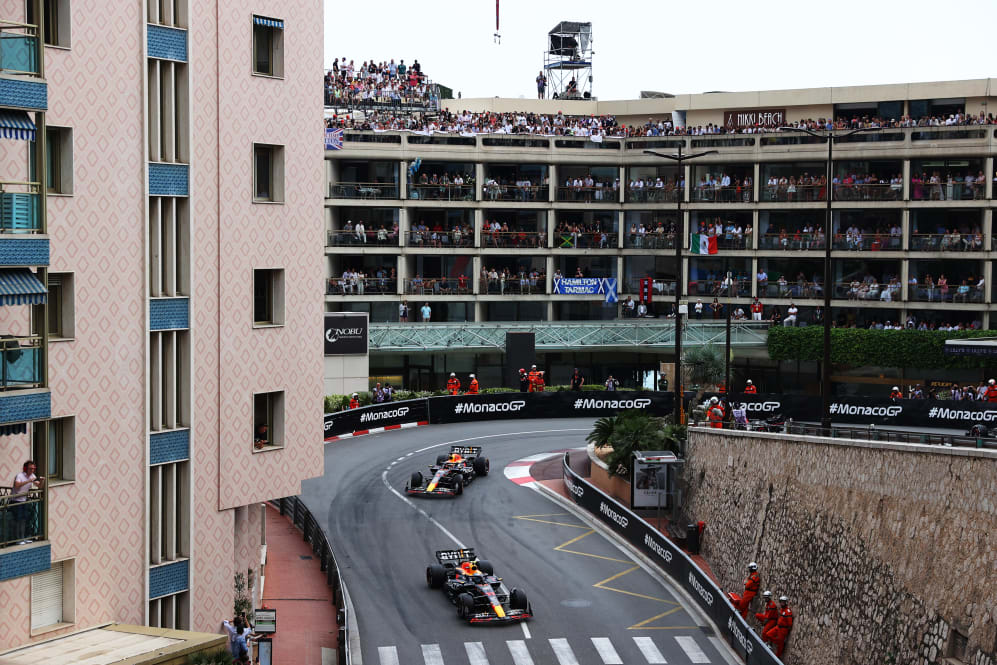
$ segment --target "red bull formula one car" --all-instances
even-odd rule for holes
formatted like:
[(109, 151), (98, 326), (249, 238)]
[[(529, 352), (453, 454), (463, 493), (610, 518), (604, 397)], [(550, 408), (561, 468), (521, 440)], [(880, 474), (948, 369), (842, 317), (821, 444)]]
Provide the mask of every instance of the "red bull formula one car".
[(451, 602), (455, 604), (458, 618), (473, 624), (518, 622), (531, 618), (534, 614), (524, 591), (514, 588), (509, 592), (500, 577), (495, 576), (491, 562), (477, 559), (474, 549), (436, 551), (437, 562), (427, 567), (426, 576), (428, 586), (435, 589), (442, 588)]
[(490, 468), (489, 460), (481, 455), (482, 447), (451, 446), (449, 454), (438, 456), (435, 464), (430, 466), (430, 475), (425, 476), (420, 472), (413, 472), (406, 488), (406, 493), (410, 495), (451, 498), (462, 494), (464, 487), (472, 482), (477, 476), (486, 476)]

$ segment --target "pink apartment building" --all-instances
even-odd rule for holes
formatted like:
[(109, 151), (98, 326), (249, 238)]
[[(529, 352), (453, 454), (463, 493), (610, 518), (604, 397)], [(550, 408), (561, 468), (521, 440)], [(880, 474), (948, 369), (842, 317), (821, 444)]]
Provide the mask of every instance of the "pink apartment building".
[[(324, 277), (321, 255), (323, 190), (322, 113), (322, 2), (318, 0), (0, 0), (0, 390), (0, 650), (113, 621), (212, 632), (233, 611), (233, 574), (258, 569), (264, 537), (260, 501), (299, 493), (302, 479), (322, 474), (322, 300), (316, 287)], [(46, 484), (18, 486), (14, 480), (27, 459), (35, 460)]]

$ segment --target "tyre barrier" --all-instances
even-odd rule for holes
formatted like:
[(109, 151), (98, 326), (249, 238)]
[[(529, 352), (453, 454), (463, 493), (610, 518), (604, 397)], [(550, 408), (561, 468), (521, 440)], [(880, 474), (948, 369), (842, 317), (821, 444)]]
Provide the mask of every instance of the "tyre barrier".
[(314, 555), (319, 557), (321, 570), (326, 573), (327, 584), (333, 592), (333, 602), (337, 609), (338, 632), (337, 637), (337, 665), (350, 665), (352, 662), (349, 645), (349, 634), (357, 629), (353, 624), (354, 620), (348, 609), (348, 604), (344, 599), (349, 595), (343, 585), (338, 564), (326, 535), (303, 502), (296, 495), (269, 501), (271, 505), (278, 509), (281, 515), (290, 517), (295, 527), (302, 531), (303, 539), (310, 544)]
[(760, 637), (745, 621), (728, 601), (726, 595), (682, 550), (678, 548), (660, 532), (625, 506), (589, 483), (570, 468), (568, 452), (563, 457), (563, 478), (568, 494), (575, 504), (584, 509), (656, 563), (679, 586), (684, 590), (720, 630), (720, 635), (741, 657), (746, 665), (782, 665), (780, 661), (762, 641)]

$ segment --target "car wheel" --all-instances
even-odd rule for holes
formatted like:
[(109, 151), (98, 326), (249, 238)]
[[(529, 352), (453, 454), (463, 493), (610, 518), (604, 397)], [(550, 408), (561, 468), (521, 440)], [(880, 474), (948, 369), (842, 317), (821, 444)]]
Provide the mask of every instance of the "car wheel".
[(436, 465), (441, 465), (448, 461), (449, 457), (448, 455), (438, 455), (436, 459)]
[(462, 495), (464, 486), (463, 476), (458, 473), (454, 480), (454, 484), (453, 484), (455, 495)]
[(480, 457), (476, 457), (473, 462), (473, 468), (476, 474), (482, 476), (487, 476), (489, 471), (490, 465), (488, 459)]
[(467, 620), (474, 614), (474, 604), (473, 597), (467, 593), (462, 593), (457, 598), (457, 614), (458, 618)]
[(421, 472), (412, 472), (410, 479), (409, 487), (415, 489), (421, 488), (423, 483), (423, 477)]
[(493, 566), (490, 561), (486, 560), (479, 560), (477, 563), (477, 568), (487, 575), (494, 575), (494, 570)]
[(431, 564), (427, 569), (426, 573), (427, 583), (430, 588), (441, 588), (446, 580), (446, 570), (441, 564)]
[(525, 592), (515, 587), (511, 592), (510, 597), (510, 605), (512, 609), (525, 610), (528, 608), (528, 600)]

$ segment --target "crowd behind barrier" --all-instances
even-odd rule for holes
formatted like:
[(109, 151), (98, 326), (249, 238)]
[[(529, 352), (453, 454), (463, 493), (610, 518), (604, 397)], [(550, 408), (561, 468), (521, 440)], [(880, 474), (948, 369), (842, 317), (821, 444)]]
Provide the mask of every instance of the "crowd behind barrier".
[(417, 106), (428, 110), (438, 108), (439, 98), (439, 88), (432, 84), (424, 74), (417, 59), (410, 65), (406, 65), (404, 60), (375, 63), (364, 61), (359, 67), (351, 60), (336, 58), (330, 70), (326, 71), (324, 79), (325, 105), (333, 107)]

